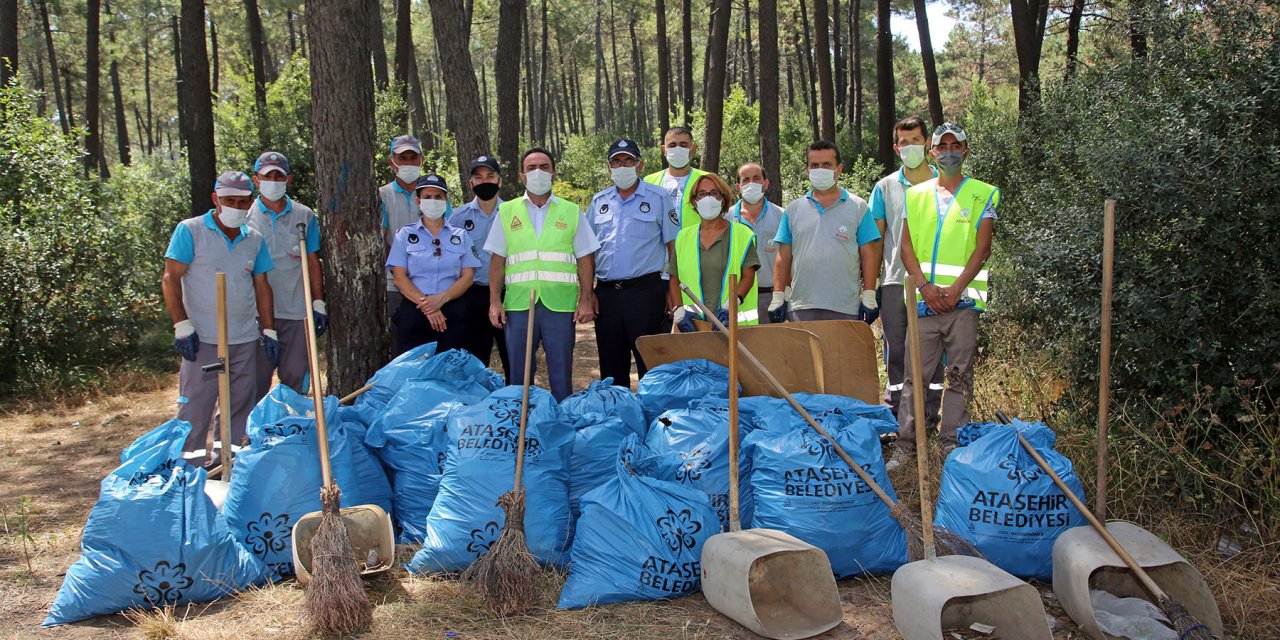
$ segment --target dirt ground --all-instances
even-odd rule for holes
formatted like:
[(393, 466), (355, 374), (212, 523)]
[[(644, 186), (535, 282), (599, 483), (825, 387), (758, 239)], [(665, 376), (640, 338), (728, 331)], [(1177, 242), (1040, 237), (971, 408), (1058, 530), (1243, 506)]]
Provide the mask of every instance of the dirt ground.
[[(215, 603), (184, 606), (165, 612), (131, 616), (115, 615), (47, 630), (40, 627), (61, 582), (61, 576), (78, 555), (81, 529), (98, 493), (99, 481), (118, 464), (118, 453), (134, 438), (173, 416), (177, 375), (150, 384), (151, 388), (93, 400), (76, 405), (0, 410), (0, 503), (4, 516), (0, 552), (0, 638), (310, 638), (302, 613), (303, 591), (291, 582), (252, 590)], [(398, 567), (394, 574), (371, 583), (369, 592), (375, 603), (375, 625), (368, 638), (695, 638), (757, 638), (711, 609), (701, 595), (668, 602), (613, 605), (563, 613), (554, 608), (563, 576), (547, 576), (544, 588), (545, 609), (534, 615), (503, 619), (489, 618), (480, 603), (450, 579), (413, 577)], [(831, 640), (897, 638), (890, 605), (888, 577), (846, 580), (840, 583), (845, 622), (820, 638)], [(582, 388), (598, 375), (592, 329), (579, 329), (575, 388)], [(1055, 626), (1054, 638), (1084, 638), (1056, 604), (1048, 585), (1037, 584)], [(904, 501), (909, 494), (900, 487), (914, 476), (902, 472), (894, 478)]]

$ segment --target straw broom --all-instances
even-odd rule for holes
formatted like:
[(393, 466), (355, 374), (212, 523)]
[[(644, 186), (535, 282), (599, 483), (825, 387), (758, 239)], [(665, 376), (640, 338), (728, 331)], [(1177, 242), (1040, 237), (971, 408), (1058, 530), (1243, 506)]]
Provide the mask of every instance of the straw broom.
[(503, 616), (525, 612), (536, 606), (538, 599), (537, 578), (540, 568), (527, 543), (524, 529), (525, 501), (526, 497), (522, 481), (533, 352), (534, 315), (537, 297), (534, 290), (530, 295), (525, 352), (524, 378), (521, 403), (514, 484), (513, 490), (501, 496), (498, 501), (504, 512), (504, 528), (496, 541), (461, 576), (462, 580), (482, 595), (491, 612)]
[[(871, 475), (852, 459), (835, 440), (783, 386), (763, 364), (739, 341), (737, 346), (739, 355), (755, 369), (778, 396), (784, 398), (818, 434), (831, 443), (833, 449), (888, 508), (891, 515), (905, 531), (910, 558), (923, 558), (923, 527), (918, 515), (888, 496)], [(970, 543), (959, 536), (935, 527), (933, 531), (940, 555), (966, 555), (981, 557), (977, 549)], [(705, 317), (722, 333), (726, 332), (726, 328), (715, 315), (692, 291), (688, 286), (682, 283), (681, 288), (684, 294), (697, 305)]]

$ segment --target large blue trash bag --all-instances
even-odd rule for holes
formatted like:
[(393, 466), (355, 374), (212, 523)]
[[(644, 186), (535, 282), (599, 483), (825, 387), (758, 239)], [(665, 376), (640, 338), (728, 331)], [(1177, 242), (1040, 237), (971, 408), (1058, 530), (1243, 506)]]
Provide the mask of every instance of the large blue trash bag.
[(684, 462), (674, 453), (654, 454), (633, 434), (626, 437), (612, 460), (614, 468), (607, 481), (583, 497), (581, 516), (577, 522), (569, 573), (557, 607), (567, 609), (621, 602), (675, 598), (696, 592), (700, 586), (700, 560), (703, 543), (718, 531), (718, 517), (704, 492), (662, 478), (671, 476)]
[(270, 579), (271, 569), (236, 543), (224, 520), (204, 492), (206, 472), (183, 462), (182, 449), (191, 427), (186, 421), (170, 420), (138, 440), (151, 446), (130, 446), (131, 457), (102, 480), (99, 499), (91, 511), (82, 536), (82, 554), (69, 569), (43, 625), (63, 624), (134, 608), (150, 608), (216, 599)]
[(690, 359), (661, 365), (649, 370), (638, 384), (638, 394), (643, 404), (646, 420), (650, 423), (665, 411), (686, 408), (694, 400), (710, 398), (728, 398), (728, 370), (723, 366), (704, 359)]
[(612, 377), (607, 377), (602, 380), (591, 382), (587, 389), (574, 393), (561, 402), (561, 407), (570, 421), (591, 413), (617, 416), (633, 431), (643, 436), (650, 420), (646, 419), (644, 406), (639, 397), (627, 388), (614, 385)]
[(415, 377), (414, 380), (435, 380), (449, 383), (461, 392), (482, 397), (505, 386), (502, 376), (488, 369), (475, 356), (464, 350), (453, 349), (435, 355), (429, 358)]
[[(892, 572), (908, 560), (905, 533), (888, 508), (835, 451), (830, 440), (821, 436), (807, 424), (788, 430), (757, 430), (745, 437), (744, 446), (752, 460), (751, 493), (755, 504), (751, 527), (781, 530), (822, 549), (830, 560), (834, 574), (841, 578), (862, 574), (880, 574)], [(861, 465), (892, 499), (895, 495), (881, 455), (881, 446), (872, 421), (832, 412), (815, 418), (854, 461)]]
[(368, 427), (395, 395), (405, 382), (419, 378), (422, 370), (430, 359), (436, 352), (436, 342), (431, 342), (406, 351), (378, 370), (365, 384), (374, 386), (356, 398), (353, 404), (353, 417)]
[[(687, 408), (664, 412), (651, 426), (646, 437), (645, 444), (656, 453), (676, 452), (684, 458), (684, 463), (674, 480), (706, 492), (719, 516), (721, 531), (728, 531), (729, 450), (728, 433), (728, 407), (724, 400), (695, 401)], [(751, 522), (753, 503), (749, 490), (752, 467), (750, 459), (740, 450), (739, 460), (740, 518), (743, 522)], [(751, 432), (752, 426), (749, 421), (739, 420), (739, 438)]]
[(597, 413), (589, 413), (579, 417), (574, 421), (575, 439), (572, 451), (569, 502), (574, 518), (578, 516), (580, 498), (589, 491), (610, 480), (618, 449), (624, 438), (631, 434), (643, 437), (643, 430), (635, 428), (616, 415)]
[(1021, 432), (1070, 489), (1083, 501), (1085, 493), (1069, 459), (1053, 450), (1054, 434), (1043, 423), (1029, 423), (1015, 420), (1013, 425), (993, 425), (977, 441), (954, 450), (948, 457), (943, 468), (935, 524), (967, 539), (990, 561), (1015, 576), (1048, 580), (1052, 578), (1052, 550), (1057, 537), (1068, 528), (1085, 525), (1084, 517), (1019, 443), (1016, 433)]
[[(426, 521), (426, 536), (423, 547), (406, 567), (411, 573), (454, 572), (465, 569), (495, 542), (504, 525), (503, 511), (495, 502), (513, 488), (522, 388), (509, 386), (495, 392), (477, 404), (451, 412), (448, 421), (449, 446), (444, 475), (434, 504)], [(575, 434), (550, 392), (534, 387), (530, 389), (523, 482), (526, 493), (525, 533), (529, 548), (541, 564), (561, 566), (566, 560), (572, 524), (568, 498), (570, 460)]]
[[(886, 406), (866, 403), (850, 397), (837, 395), (797, 393), (794, 397), (815, 419), (822, 415), (835, 412), (848, 416), (852, 419), (861, 418), (869, 420), (879, 435), (897, 432), (898, 424), (891, 410)], [(801, 416), (783, 400), (782, 405), (772, 404), (779, 409), (768, 413), (764, 409), (757, 418), (760, 427), (775, 430), (786, 431), (807, 425)]]

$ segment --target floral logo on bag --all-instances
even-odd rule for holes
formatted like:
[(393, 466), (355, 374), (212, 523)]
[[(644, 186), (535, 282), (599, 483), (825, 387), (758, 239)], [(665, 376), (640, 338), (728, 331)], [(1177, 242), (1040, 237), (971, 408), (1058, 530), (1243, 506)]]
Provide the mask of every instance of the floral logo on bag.
[(702, 445), (690, 451), (680, 453), (685, 462), (677, 471), (676, 476), (677, 481), (684, 483), (695, 481), (700, 479), (704, 470), (710, 468), (711, 463), (706, 450)]
[[(488, 407), (496, 422), (508, 424), (518, 424), (520, 413), (520, 402), (515, 400), (507, 399), (499, 399), (491, 403)], [(531, 403), (529, 408), (531, 413), (534, 407)]]
[(498, 523), (494, 521), (486, 523), (481, 529), (475, 529), (470, 532), (471, 541), (467, 544), (467, 551), (478, 556), (488, 550), (496, 540), (500, 533)]
[(158, 479), (162, 482), (167, 475), (176, 467), (177, 461), (173, 459), (165, 460), (165, 461), (156, 468), (146, 471), (137, 471), (130, 477), (129, 484), (132, 487), (145, 485), (153, 479)]
[(265, 512), (257, 520), (249, 522), (246, 527), (247, 533), (245, 539), (245, 543), (254, 554), (263, 557), (272, 552), (277, 553), (282, 552), (288, 548), (291, 535), (288, 514), (273, 514)]
[(437, 461), (439, 473), (443, 474), (445, 470), (445, 463), (447, 459), (447, 451), (441, 451), (437, 453)]
[(1019, 465), (1016, 453), (1010, 453), (1005, 459), (998, 464), (998, 467), (1006, 471), (1006, 477), (1018, 484), (1025, 482), (1029, 483), (1037, 480), (1040, 476), (1040, 470), (1036, 467), (1030, 467), (1024, 468)]
[(263, 426), (263, 434), (268, 437), (287, 437), (303, 433), (303, 425), (293, 422), (288, 423), (276, 423)]
[(690, 511), (686, 509), (677, 513), (668, 509), (666, 515), (656, 519), (655, 524), (668, 547), (674, 552), (679, 552), (683, 549), (693, 549), (697, 543), (694, 535), (701, 530), (702, 524), (694, 519)]
[(133, 591), (142, 596), (152, 606), (173, 605), (183, 598), (183, 591), (193, 585), (193, 580), (185, 575), (186, 569), (185, 564), (180, 563), (172, 564), (167, 561), (159, 561), (152, 570), (143, 570), (138, 573), (138, 583), (134, 586)]
[(817, 457), (830, 457), (833, 452), (833, 447), (831, 442), (827, 439), (811, 431), (801, 431), (802, 445), (810, 455)]

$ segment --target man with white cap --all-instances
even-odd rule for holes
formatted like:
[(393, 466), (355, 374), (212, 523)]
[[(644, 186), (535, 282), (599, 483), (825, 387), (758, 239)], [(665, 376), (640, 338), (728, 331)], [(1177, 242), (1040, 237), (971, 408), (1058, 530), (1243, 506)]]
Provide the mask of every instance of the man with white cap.
[(697, 153), (697, 146), (694, 141), (692, 131), (685, 127), (676, 126), (669, 129), (664, 133), (661, 150), (668, 165), (667, 169), (658, 171), (645, 176), (644, 181), (664, 188), (674, 203), (683, 203), (676, 210), (677, 215), (672, 219), (683, 228), (699, 225), (700, 218), (684, 194), (689, 185), (696, 185), (701, 177), (708, 173), (692, 166), (692, 157)]
[[(266, 356), (258, 359), (257, 399), (265, 397), (270, 390), (273, 373), (278, 375), (280, 382), (300, 393), (306, 393), (309, 367), (305, 329), (305, 314), (312, 313), (318, 335), (322, 335), (328, 328), (328, 318), (324, 300), (322, 273), (318, 253), (320, 246), (319, 225), (312, 209), (292, 199), (287, 193), (292, 177), (289, 163), (282, 153), (267, 150), (255, 161), (253, 180), (259, 194), (248, 215), (248, 226), (264, 238), (274, 266), (267, 276), (273, 295), (274, 327), (280, 339), (280, 360), (277, 368)], [(311, 310), (306, 308), (302, 276), (302, 268), (308, 268), (313, 302)], [(299, 253), (298, 225), (304, 225), (306, 241), (306, 256)]]
[[(730, 210), (730, 219), (745, 225), (756, 233), (760, 264), (756, 277), (759, 323), (772, 323), (768, 310), (775, 292), (773, 285), (774, 264), (777, 251), (776, 235), (784, 212), (781, 207), (765, 199), (765, 192), (769, 187), (769, 181), (761, 164), (749, 162), (738, 168), (738, 182), (735, 187), (741, 199)], [(776, 295), (781, 298), (783, 293), (777, 290)]]
[[(415, 186), (422, 174), (421, 166), (423, 159), (420, 141), (412, 135), (401, 135), (391, 141), (388, 162), (396, 178), (378, 189), (381, 212), (381, 224), (384, 234), (385, 245), (388, 253), (398, 229), (417, 221), (420, 215), (414, 195)], [(399, 308), (403, 297), (396, 286), (390, 268), (386, 269), (386, 317), (391, 320)]]
[(206, 440), (219, 398), (217, 374), (202, 372), (202, 367), (217, 362), (218, 331), (216, 289), (216, 274), (220, 272), (226, 275), (229, 357), (232, 451), (237, 451), (244, 440), (246, 420), (256, 401), (259, 354), (278, 364), (281, 349), (274, 326), (273, 294), (266, 274), (274, 267), (265, 238), (246, 224), (249, 208), (253, 203), (253, 184), (246, 174), (231, 170), (218, 177), (212, 197), (213, 208), (204, 214), (181, 221), (173, 232), (166, 254), (162, 284), (163, 296), (175, 329), (174, 345), (181, 355), (177, 418), (191, 423), (192, 429), (184, 447), (184, 458), (194, 465), (219, 463), (222, 443), (216, 434), (213, 455), (209, 456)]
[(672, 258), (674, 242), (680, 230), (673, 202), (663, 188), (638, 179), (644, 165), (638, 147), (633, 140), (619, 139), (608, 150), (607, 162), (613, 185), (594, 196), (587, 210), (587, 221), (601, 242), (595, 261), (597, 313), (595, 327), (601, 378), (612, 378), (615, 385), (629, 387), (633, 355), (638, 377), (643, 377), (648, 370), (635, 346), (637, 338), (662, 332), (666, 321), (668, 287), (662, 276), (664, 268)]

